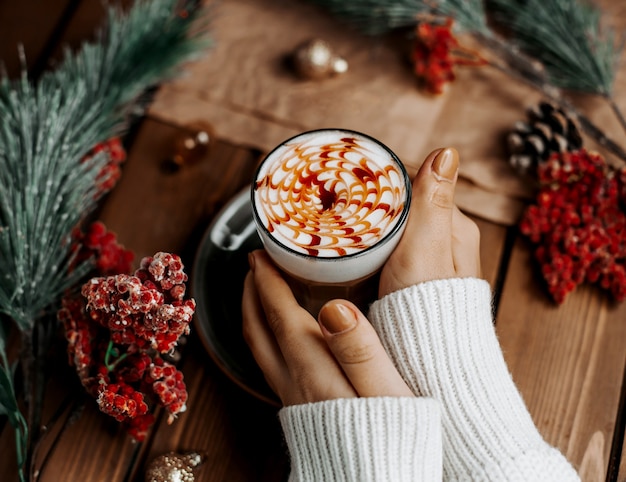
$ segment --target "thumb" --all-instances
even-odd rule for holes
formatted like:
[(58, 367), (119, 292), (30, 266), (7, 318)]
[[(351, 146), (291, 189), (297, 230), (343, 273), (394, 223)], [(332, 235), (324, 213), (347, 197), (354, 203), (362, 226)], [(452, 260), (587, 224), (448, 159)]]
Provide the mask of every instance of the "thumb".
[(323, 335), (330, 349), (359, 396), (363, 397), (386, 396), (414, 396), (401, 377), (385, 351), (375, 331), (367, 319), (354, 304), (344, 300), (332, 300), (324, 305), (320, 311), (318, 317), (322, 330)]
[(378, 293), (381, 297), (393, 291), (425, 281), (452, 277), (456, 274), (453, 260), (452, 227), (454, 208), (454, 193), (458, 175), (459, 159), (458, 152), (453, 148), (435, 150), (428, 156), (420, 168), (413, 182), (413, 191), (410, 211), (405, 231), (402, 238), (382, 271)]
[(449, 259), (451, 251), (452, 227), (452, 218), (454, 207), (454, 196), (456, 183), (458, 175), (459, 159), (458, 152), (453, 148), (445, 148), (432, 153), (422, 165), (413, 182), (413, 193), (411, 209), (406, 230), (420, 246), (415, 246), (411, 249), (423, 250), (427, 252), (442, 251)]

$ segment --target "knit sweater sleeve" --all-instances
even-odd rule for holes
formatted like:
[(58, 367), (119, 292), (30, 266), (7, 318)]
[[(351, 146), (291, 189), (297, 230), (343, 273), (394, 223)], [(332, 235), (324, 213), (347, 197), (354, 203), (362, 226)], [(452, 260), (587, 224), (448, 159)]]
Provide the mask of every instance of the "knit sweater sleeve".
[(492, 322), (490, 286), (483, 280), (464, 278), (426, 282), (393, 293), (374, 303), (370, 308), (369, 317), (399, 371), (415, 393), (439, 401), (441, 405), (443, 447), (443, 480), (538, 481), (578, 481), (576, 472), (562, 454), (542, 439), (508, 370)]
[(291, 463), (290, 481), (325, 481), (342, 482), (395, 481), (400, 482), (431, 481), (442, 480), (441, 424), (439, 404), (433, 400), (415, 397), (382, 397), (341, 399), (285, 407), (278, 413), (290, 455)]

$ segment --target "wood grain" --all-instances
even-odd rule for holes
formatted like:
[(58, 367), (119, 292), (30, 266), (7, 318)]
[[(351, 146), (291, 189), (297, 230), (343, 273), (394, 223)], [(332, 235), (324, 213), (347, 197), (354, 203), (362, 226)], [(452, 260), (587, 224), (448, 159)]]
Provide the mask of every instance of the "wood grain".
[(528, 247), (523, 240), (518, 240), (514, 246), (503, 292), (496, 326), (507, 363), (539, 429), (548, 442), (558, 447), (580, 472), (585, 482), (604, 480), (607, 469), (619, 403), (626, 351), (626, 323), (626, 304), (613, 304), (605, 294), (593, 287), (581, 286), (560, 306), (554, 305), (548, 298), (542, 286)]
[(120, 241), (135, 252), (137, 261), (158, 251), (168, 251), (180, 254), (190, 267), (199, 238), (215, 213), (220, 208), (237, 192), (251, 181), (253, 169), (258, 161), (258, 153), (238, 148), (222, 142), (212, 142), (208, 154), (193, 163), (185, 164), (175, 172), (163, 167), (176, 151), (177, 142), (186, 134), (185, 128), (172, 126), (149, 118), (142, 126), (133, 147), (130, 159), (124, 167), (122, 179), (103, 207), (100, 217), (110, 229), (117, 233)]
[[(475, 217), (482, 235), (481, 252), (483, 273), (500, 300), (496, 327), (509, 367), (542, 434), (574, 463), (584, 482), (605, 480), (609, 467), (618, 481), (626, 482), (626, 451), (609, 466), (613, 440), (623, 443), (624, 434), (614, 437), (617, 419), (626, 415), (623, 383), (626, 358), (626, 304), (616, 305), (595, 287), (581, 287), (559, 308), (547, 298), (525, 242), (519, 238), (512, 247), (508, 245), (512, 230)], [(189, 408), (170, 426), (158, 411), (158, 420), (144, 444), (134, 444), (114, 420), (98, 411), (93, 399), (84, 394), (73, 371), (67, 365), (62, 340), (49, 359), (44, 420), (51, 421), (36, 457), (40, 482), (86, 480), (93, 482), (141, 481), (147, 464), (157, 455), (170, 450), (201, 452), (205, 460), (198, 473), (200, 481), (285, 481), (289, 469), (275, 408), (249, 396), (220, 371), (196, 338), (191, 336), (184, 350), (181, 366), (189, 391)], [(147, 119), (140, 127), (132, 145), (121, 182), (110, 195), (98, 215), (139, 258), (161, 250), (179, 253), (190, 267), (199, 239), (218, 209), (249, 182), (260, 152), (214, 140), (208, 153), (178, 169), (164, 169), (188, 127)], [(11, 77), (20, 72), (15, 48), (19, 41), (25, 45), (29, 67), (48, 64), (42, 53), (58, 59), (60, 42), (75, 46), (91, 36), (101, 22), (103, 9), (100, 0), (27, 0), (19, 2), (0, 2), (0, 55)], [(479, 137), (494, 136), (479, 129), (465, 130), (474, 113), (469, 102), (458, 108), (448, 99), (445, 116), (430, 128), (437, 143), (457, 145), (471, 162), (484, 157), (498, 157), (502, 152), (485, 148)], [(0, 434), (0, 480), (17, 482), (13, 430), (5, 423)], [(188, 123), (197, 120), (194, 110), (181, 101), (172, 106)], [(617, 12), (612, 21), (623, 22), (626, 5), (601, 0)], [(510, 121), (521, 106), (522, 95), (498, 122)], [(425, 101), (430, 112), (440, 112), (442, 101)], [(616, 85), (623, 94), (626, 68), (621, 69)], [(465, 93), (460, 84), (450, 93), (463, 101)], [(459, 76), (480, 79), (483, 73), (466, 71)], [(461, 126), (465, 136), (461, 142), (453, 125)], [(480, 172), (466, 177), (481, 185)], [(606, 115), (599, 110), (594, 120), (603, 122)], [(56, 30), (61, 20), (68, 21), (63, 32)], [(476, 200), (461, 192), (468, 206)], [(477, 104), (485, 94), (475, 91)], [(493, 102), (507, 100), (502, 94)], [(626, 97), (617, 99), (623, 107)], [(210, 96), (202, 99), (209, 106)]]
[(49, 0), (45, 1), (33, 0), (24, 0), (20, 1), (0, 1), (0, 59), (10, 79), (20, 76), (22, 66), (18, 54), (18, 45), (23, 46), (26, 58), (26, 67), (30, 71), (35, 64), (45, 64), (48, 58), (42, 58), (48, 47), (56, 27), (63, 17), (64, 13), (74, 2), (70, 0)]
[[(621, 461), (619, 465), (619, 472), (617, 476), (617, 478), (618, 482), (626, 482), (626, 451), (622, 449), (622, 457)], [(626, 437), (626, 433), (622, 433), (622, 437)]]
[(287, 452), (283, 445), (282, 434), (277, 415), (277, 408), (269, 405), (250, 396), (219, 371), (216, 366), (196, 340), (191, 345), (191, 352), (182, 367), (189, 393), (188, 410), (169, 426), (163, 418), (159, 421), (144, 458), (138, 463), (133, 480), (140, 480), (147, 464), (156, 456), (170, 451), (183, 452), (193, 451), (203, 455), (205, 461), (198, 472), (201, 481), (277, 481), (286, 479), (288, 465)]
[(507, 262), (505, 250), (506, 244), (507, 228), (503, 226), (492, 223), (476, 217), (471, 217), (479, 228), (481, 239), (480, 246), (480, 250), (482, 277), (487, 280), (494, 291), (499, 288), (497, 284), (500, 274), (501, 264)]

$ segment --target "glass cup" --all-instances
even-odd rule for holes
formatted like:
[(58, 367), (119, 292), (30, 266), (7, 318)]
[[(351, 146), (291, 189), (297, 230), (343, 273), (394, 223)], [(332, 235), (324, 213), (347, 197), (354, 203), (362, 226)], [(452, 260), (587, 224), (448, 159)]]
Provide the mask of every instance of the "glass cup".
[(252, 210), (258, 234), (269, 256), (282, 271), (299, 303), (315, 317), (327, 301), (337, 298), (348, 299), (364, 310), (370, 302), (376, 299), (379, 271), (398, 243), (406, 225), (411, 200), (411, 181), (401, 161), (387, 146), (367, 135), (346, 129), (321, 129), (302, 133), (283, 142), (266, 156), (257, 169), (251, 189)]

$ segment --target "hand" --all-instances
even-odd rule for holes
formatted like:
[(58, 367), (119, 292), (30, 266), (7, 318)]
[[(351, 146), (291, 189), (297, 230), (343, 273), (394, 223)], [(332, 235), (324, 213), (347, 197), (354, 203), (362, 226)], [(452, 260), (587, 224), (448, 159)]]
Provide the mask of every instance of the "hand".
[(461, 212), (454, 204), (454, 192), (458, 175), (459, 157), (457, 151), (452, 148), (434, 150), (424, 161), (413, 181), (413, 191), (410, 211), (406, 229), (400, 242), (382, 269), (379, 287), (380, 298), (394, 291), (425, 281), (458, 277), (481, 277), (479, 244), (480, 240), (480, 233), (475, 223)]
[(391, 396), (414, 396), (398, 373), (383, 348), (376, 333), (365, 317), (352, 303), (342, 300), (334, 300), (324, 305), (319, 314), (319, 323), (303, 308), (298, 304), (289, 287), (264, 251), (259, 250), (251, 253), (249, 258), (251, 270), (245, 278), (242, 305), (244, 337), (269, 384), (285, 406), (346, 397)]

